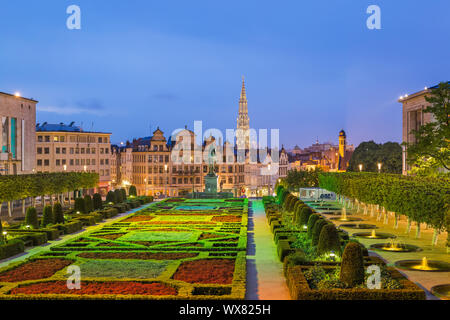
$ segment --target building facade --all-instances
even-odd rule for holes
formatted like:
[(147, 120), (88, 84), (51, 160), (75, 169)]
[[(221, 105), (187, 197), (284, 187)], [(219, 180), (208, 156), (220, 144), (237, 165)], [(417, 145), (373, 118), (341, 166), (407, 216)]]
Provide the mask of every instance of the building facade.
[(36, 124), (36, 132), (34, 140), (36, 141), (36, 172), (95, 172), (99, 174), (99, 191), (104, 195), (109, 189), (111, 184), (110, 165), (111, 152), (110, 133), (84, 131), (72, 122), (68, 125), (62, 123), (58, 124)]
[[(412, 131), (420, 128), (420, 126), (433, 121), (432, 114), (424, 112), (424, 109), (430, 105), (426, 100), (425, 97), (430, 94), (431, 90), (437, 87), (437, 86), (429, 88), (425, 87), (424, 90), (408, 95), (401, 96), (398, 102), (402, 103), (402, 141), (410, 144), (415, 142), (415, 137)], [(403, 148), (402, 171), (405, 176), (411, 168), (407, 161), (407, 151), (405, 147)]]
[(21, 97), (19, 94), (13, 95), (0, 92), (0, 174), (6, 175), (9, 174), (26, 174), (32, 173), (35, 167), (35, 134), (36, 112), (36, 105), (38, 101)]

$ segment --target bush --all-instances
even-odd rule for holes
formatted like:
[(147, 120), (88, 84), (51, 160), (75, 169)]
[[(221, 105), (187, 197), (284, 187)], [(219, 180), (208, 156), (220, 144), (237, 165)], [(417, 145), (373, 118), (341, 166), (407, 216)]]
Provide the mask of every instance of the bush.
[(94, 209), (94, 207), (92, 199), (90, 195), (85, 195), (84, 197), (85, 205), (85, 209), (86, 209), (85, 213), (89, 213), (93, 211)]
[(70, 234), (78, 231), (82, 229), (82, 223), (80, 220), (76, 220), (75, 218), (75, 220), (68, 222), (64, 224), (57, 225), (54, 227), (56, 227), (64, 232), (64, 234)]
[(50, 224), (54, 224), (54, 219), (52, 207), (50, 205), (46, 205), (48, 206), (45, 206), (43, 212), (42, 227), (45, 227)]
[(83, 198), (80, 197), (75, 199), (75, 206), (74, 208), (75, 212), (80, 213), (86, 213), (86, 203)]
[(311, 241), (313, 246), (317, 246), (318, 244), (319, 239), (321, 231), (324, 226), (328, 224), (328, 222), (324, 219), (320, 219), (315, 222), (312, 233)]
[(137, 190), (135, 186), (133, 185), (131, 185), (129, 189), (129, 196), (137, 196)]
[(296, 252), (287, 256), (285, 260), (286, 264), (286, 266), (289, 266), (302, 265), (308, 262), (308, 260), (304, 252), (300, 249), (296, 249)]
[(0, 245), (0, 260), (5, 259), (20, 253), (24, 252), (25, 246), (24, 248), (24, 243), (22, 240), (18, 239), (12, 239), (7, 242), (7, 243)]
[(61, 204), (58, 202), (56, 203), (55, 203), (53, 207), (54, 223), (64, 223), (64, 216)]
[(122, 201), (125, 201), (127, 198), (126, 190), (122, 188), (123, 189), (120, 189), (122, 196)]
[(341, 248), (340, 245), (340, 240), (339, 235), (335, 226), (330, 224), (326, 224), (322, 229), (320, 233), (317, 250), (317, 253), (319, 256), (330, 252), (330, 251), (334, 251), (336, 254), (340, 255)]
[(304, 207), (300, 207), (299, 211), (300, 211), (298, 223), (298, 224), (301, 228), (303, 225), (307, 225), (309, 218), (313, 213), (313, 211), (310, 207), (306, 206), (302, 206)]
[(340, 280), (347, 285), (353, 287), (356, 285), (363, 283), (365, 274), (364, 269), (364, 261), (361, 248), (359, 244), (354, 242), (349, 242), (345, 248), (342, 257), (340, 277)]
[(4, 243), (3, 242), (3, 235), (2, 237), (3, 233), (3, 228), (2, 223), (0, 218), (0, 244)]
[(115, 202), (116, 204), (121, 203), (124, 201), (122, 193), (120, 190), (121, 189), (118, 189), (114, 190), (114, 191), (116, 202)]
[(35, 229), (38, 229), (39, 227), (38, 215), (37, 214), (36, 208), (32, 207), (28, 207), (30, 208), (27, 208), (25, 220), (25, 224), (30, 226)]
[(102, 209), (102, 198), (100, 194), (99, 193), (95, 193), (93, 196), (93, 209), (96, 210)]
[(109, 191), (107, 194), (106, 198), (106, 202), (107, 204), (114, 203), (112, 204), (117, 203), (116, 196), (115, 192), (113, 191)]
[(308, 238), (312, 238), (312, 236), (313, 228), (317, 220), (320, 219), (320, 215), (316, 214), (311, 214), (308, 220), (307, 227), (307, 232)]

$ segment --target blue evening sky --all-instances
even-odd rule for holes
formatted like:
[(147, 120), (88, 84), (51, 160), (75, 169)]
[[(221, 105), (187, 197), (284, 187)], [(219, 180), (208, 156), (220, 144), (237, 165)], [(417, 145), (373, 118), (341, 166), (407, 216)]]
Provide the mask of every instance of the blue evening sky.
[[(204, 128), (235, 129), (242, 74), (246, 78), (250, 125), (254, 128), (280, 128), (280, 141), (290, 148), (296, 144), (304, 148), (317, 140), (337, 142), (338, 130), (345, 129), (350, 143), (357, 145), (366, 139), (381, 142), (401, 140), (401, 104), (397, 102), (398, 97), (450, 79), (450, 40), (450, 1), (387, 0), (293, 1), (233, 0), (222, 1), (206, 0), (177, 1), (131, 0), (77, 0), (3, 1), (0, 6), (0, 91), (13, 93), (19, 91), (24, 96), (39, 100), (37, 121), (54, 123), (75, 121), (85, 129), (112, 132), (112, 141), (117, 142), (148, 135), (158, 126), (167, 133), (186, 125), (192, 129), (194, 120), (203, 120)], [(72, 4), (81, 6), (82, 30), (67, 30), (66, 25), (66, 8)], [(370, 30), (366, 28), (367, 8), (371, 3), (381, 7), (381, 30)]]

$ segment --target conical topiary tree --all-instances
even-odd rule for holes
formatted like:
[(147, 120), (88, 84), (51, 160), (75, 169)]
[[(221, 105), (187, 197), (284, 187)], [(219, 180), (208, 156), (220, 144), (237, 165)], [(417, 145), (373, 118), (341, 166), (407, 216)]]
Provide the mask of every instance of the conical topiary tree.
[(37, 212), (35, 207), (30, 207), (28, 208), (27, 208), (25, 220), (25, 224), (30, 226), (34, 229), (38, 229), (39, 228), (39, 224)]
[(121, 203), (123, 202), (122, 193), (120, 190), (121, 189), (117, 189), (115, 190), (114, 191), (115, 195), (116, 203)]
[(126, 201), (127, 197), (126, 191), (123, 187), (122, 189), (120, 189), (122, 196), (122, 200), (125, 201)]
[(313, 213), (313, 211), (311, 208), (307, 206), (300, 207), (300, 212), (298, 224), (300, 227), (306, 225), (307, 225), (309, 218)]
[(100, 194), (101, 193), (95, 193), (93, 196), (93, 209), (96, 210), (102, 209), (102, 198)]
[(86, 213), (89, 213), (93, 211), (94, 209), (93, 203), (92, 199), (90, 195), (85, 195), (84, 197)]
[(114, 191), (109, 191), (107, 194), (106, 199), (106, 203), (108, 204), (115, 203), (117, 202), (116, 197), (116, 195)]
[(331, 224), (327, 224), (322, 227), (319, 238), (317, 249), (317, 254), (320, 255), (326, 254), (332, 251), (337, 254), (340, 255), (341, 248), (340, 244), (340, 240), (338, 232), (335, 226)]
[(312, 240), (312, 245), (317, 246), (318, 244), (320, 233), (322, 229), (328, 222), (324, 219), (319, 219), (314, 225), (312, 233), (311, 242)]
[(74, 209), (76, 213), (86, 213), (86, 204), (84, 200), (85, 199), (80, 197), (75, 199), (75, 205)]
[(45, 227), (51, 224), (54, 224), (54, 219), (52, 206), (48, 205), (46, 207), (45, 205), (43, 212), (42, 227)]
[(3, 228), (1, 218), (0, 221), (0, 244), (2, 244), (4, 240), (3, 239)]
[(137, 196), (137, 190), (135, 186), (133, 185), (131, 185), (129, 189), (129, 196)]
[(307, 232), (308, 238), (310, 238), (311, 240), (312, 236), (313, 228), (316, 222), (316, 221), (320, 219), (320, 215), (316, 214), (311, 214), (308, 220), (307, 227)]
[(364, 279), (364, 261), (361, 248), (359, 244), (354, 242), (349, 242), (345, 248), (342, 256), (340, 276), (340, 281), (351, 287), (363, 283)]
[(60, 203), (58, 202), (54, 204), (53, 209), (54, 223), (64, 223), (64, 216), (62, 207)]

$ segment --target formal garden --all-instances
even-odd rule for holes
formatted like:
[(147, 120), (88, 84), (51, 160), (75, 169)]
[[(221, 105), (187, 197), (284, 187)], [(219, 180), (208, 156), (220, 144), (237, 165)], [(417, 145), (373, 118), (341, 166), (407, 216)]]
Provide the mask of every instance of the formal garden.
[[(248, 199), (204, 200), (171, 198), (160, 202), (153, 203), (134, 213), (82, 234), (18, 263), (12, 263), (0, 270), (0, 299), (244, 299), (246, 284), (246, 259)], [(149, 199), (133, 196), (126, 202), (114, 204), (114, 197), (110, 194), (106, 204), (106, 208), (88, 213), (84, 212), (87, 201), (83, 205), (80, 200), (76, 202), (75, 212), (70, 221), (83, 222), (93, 222), (109, 214), (121, 207), (125, 208), (126, 204)], [(81, 274), (80, 289), (70, 290), (66, 284), (73, 266), (79, 267)], [(59, 223), (43, 229), (33, 229), (44, 235), (51, 230), (57, 230), (63, 224)]]

